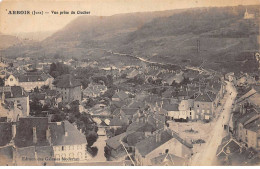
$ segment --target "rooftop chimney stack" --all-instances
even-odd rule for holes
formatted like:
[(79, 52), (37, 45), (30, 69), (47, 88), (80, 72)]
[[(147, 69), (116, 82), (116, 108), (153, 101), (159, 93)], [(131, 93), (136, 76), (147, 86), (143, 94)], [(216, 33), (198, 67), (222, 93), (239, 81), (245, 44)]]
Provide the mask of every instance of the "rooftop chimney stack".
[(16, 134), (16, 124), (13, 124), (12, 127), (12, 138), (15, 138)]
[(36, 145), (37, 141), (37, 134), (36, 127), (33, 127), (33, 143), (35, 143)]

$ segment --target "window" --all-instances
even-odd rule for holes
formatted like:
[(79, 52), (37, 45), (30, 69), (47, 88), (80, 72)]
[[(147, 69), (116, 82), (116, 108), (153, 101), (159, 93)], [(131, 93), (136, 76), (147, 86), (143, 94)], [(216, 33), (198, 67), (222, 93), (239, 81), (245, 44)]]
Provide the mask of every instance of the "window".
[(246, 129), (246, 131), (246, 136), (248, 133)]
[(71, 150), (74, 150), (74, 147), (72, 146), (71, 145), (69, 149)]
[(166, 155), (169, 151), (169, 149), (166, 149), (165, 151)]
[(64, 146), (62, 146), (62, 151), (64, 151)]
[(10, 78), (10, 81), (13, 81), (13, 78)]
[(199, 107), (199, 104), (196, 106)]

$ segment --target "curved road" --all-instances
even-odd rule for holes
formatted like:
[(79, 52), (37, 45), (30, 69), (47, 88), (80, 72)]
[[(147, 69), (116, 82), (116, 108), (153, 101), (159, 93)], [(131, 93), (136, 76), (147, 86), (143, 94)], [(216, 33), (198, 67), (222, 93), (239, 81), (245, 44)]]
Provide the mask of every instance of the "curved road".
[(215, 126), (210, 134), (211, 134), (209, 141), (206, 144), (204, 149), (199, 153), (194, 155), (194, 156), (191, 160), (191, 166), (208, 166), (215, 165), (216, 159), (216, 154), (218, 147), (221, 143), (223, 137), (227, 136), (227, 131), (224, 130), (224, 124), (225, 124), (229, 121), (232, 110), (232, 104), (233, 104), (237, 94), (236, 90), (232, 83), (228, 82), (227, 81), (227, 85), (226, 89), (227, 91), (225, 95), (226, 99), (225, 105), (223, 107), (224, 109), (220, 113), (215, 124)]

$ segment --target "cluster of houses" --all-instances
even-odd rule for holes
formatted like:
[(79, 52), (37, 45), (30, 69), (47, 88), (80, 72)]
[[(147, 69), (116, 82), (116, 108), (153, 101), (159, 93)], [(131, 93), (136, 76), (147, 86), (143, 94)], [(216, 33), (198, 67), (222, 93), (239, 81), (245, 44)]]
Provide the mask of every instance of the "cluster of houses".
[[(103, 95), (109, 88), (103, 84), (97, 84), (92, 81), (84, 90), (80, 81), (70, 74), (61, 75), (55, 79), (43, 71), (23, 71), (16, 73), (5, 74), (4, 86), (0, 88), (1, 103), (0, 108), (0, 131), (8, 133), (5, 136), (1, 135), (0, 141), (1, 145), (0, 150), (1, 157), (5, 159), (3, 165), (18, 165), (26, 161), (25, 157), (39, 165), (52, 165), (59, 162), (86, 161), (92, 157), (86, 150), (86, 137), (72, 124), (66, 121), (52, 123), (48, 117), (31, 117), (29, 102), (38, 99), (42, 105), (49, 104), (56, 108), (60, 104), (68, 104), (78, 99), (80, 106), (80, 112), (88, 112), (98, 124), (99, 135), (107, 135), (106, 131), (124, 129), (119, 135), (113, 135), (106, 140), (106, 147), (109, 151), (110, 159), (128, 159), (132, 165), (187, 165), (193, 154), (191, 141), (180, 137), (178, 133), (170, 129), (170, 125), (175, 122), (202, 121), (208, 122), (216, 116), (216, 110), (225, 93), (225, 79), (231, 81), (237, 86), (244, 87), (256, 82), (246, 74), (241, 74), (240, 79), (232, 73), (226, 74), (223, 78), (217, 74), (200, 73), (196, 71), (161, 69), (155, 66), (150, 66), (145, 69), (141, 67), (130, 67), (120, 71), (113, 69), (103, 70), (108, 74), (112, 74), (115, 83), (122, 83), (122, 75), (126, 74), (125, 79), (134, 79), (138, 77), (144, 78), (145, 82), (161, 80), (161, 86), (167, 89), (160, 94), (153, 94), (146, 90), (134, 93), (126, 89), (117, 89), (108, 104), (99, 104), (89, 109), (85, 109), (82, 103), (90, 98), (95, 99)], [(234, 112), (227, 126), (231, 136), (224, 138), (216, 156), (227, 156), (227, 152), (238, 151), (237, 147), (251, 147), (259, 151), (259, 99), (260, 94), (258, 85), (245, 90), (236, 101)], [(185, 79), (190, 81), (186, 84), (182, 84)], [(234, 143), (235, 147), (227, 146)], [(73, 64), (72, 60), (66, 64)], [(29, 129), (24, 132), (24, 128)], [(37, 89), (44, 89), (35, 91)]]
[[(15, 73), (7, 72), (5, 68), (4, 86), (0, 87), (0, 141), (0, 165), (54, 165), (58, 163), (63, 163), (84, 162), (93, 157), (88, 152), (86, 147), (87, 143), (85, 134), (78, 130), (76, 126), (67, 121), (57, 122), (51, 122), (50, 117), (34, 117), (30, 115), (30, 102), (36, 99), (40, 101), (43, 105), (48, 104), (52, 104), (52, 107), (58, 107), (58, 103), (68, 103), (74, 100), (81, 100), (81, 84), (69, 75), (61, 76), (57, 84), (54, 82), (54, 78), (40, 70), (36, 71), (23, 71)], [(44, 87), (44, 91), (40, 89)]]
[(67, 121), (57, 122), (50, 122), (47, 117), (21, 117), (15, 122), (8, 122), (6, 118), (1, 118), (0, 125), (0, 132), (2, 133), (0, 136), (0, 154), (1, 160), (0, 165), (53, 165), (57, 163), (66, 163), (85, 161), (91, 158), (91, 156), (86, 150), (87, 141), (84, 134), (77, 130), (77, 128)]
[(226, 126), (227, 132), (227, 136), (223, 138), (222, 143), (219, 147), (217, 154), (218, 159), (223, 162), (232, 161), (231, 164), (238, 165), (244, 165), (247, 163), (252, 165), (256, 164), (259, 157), (258, 153), (260, 149), (260, 85), (248, 85), (246, 86), (236, 88), (238, 92), (237, 98), (234, 104), (233, 111), (229, 120)]

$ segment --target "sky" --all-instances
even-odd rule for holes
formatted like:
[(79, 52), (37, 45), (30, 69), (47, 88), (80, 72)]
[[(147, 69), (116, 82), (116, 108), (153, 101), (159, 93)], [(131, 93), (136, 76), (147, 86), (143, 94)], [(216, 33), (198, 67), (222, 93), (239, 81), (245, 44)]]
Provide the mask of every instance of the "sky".
[[(35, 32), (56, 31), (63, 28), (67, 24), (80, 15), (73, 15), (69, 14), (65, 15), (57, 15), (51, 14), (51, 10), (58, 11), (90, 11), (90, 15), (101, 16), (108, 16), (121, 13), (143, 12), (148, 11), (160, 11), (176, 9), (199, 7), (226, 6), (249, 5), (255, 4), (259, 4), (260, 0), (3, 0), (0, 4), (0, 32), (6, 34), (15, 34), (23, 32)], [(8, 14), (8, 11), (18, 11), (22, 10), (50, 12), (49, 14), (37, 15), (12, 15)]]

